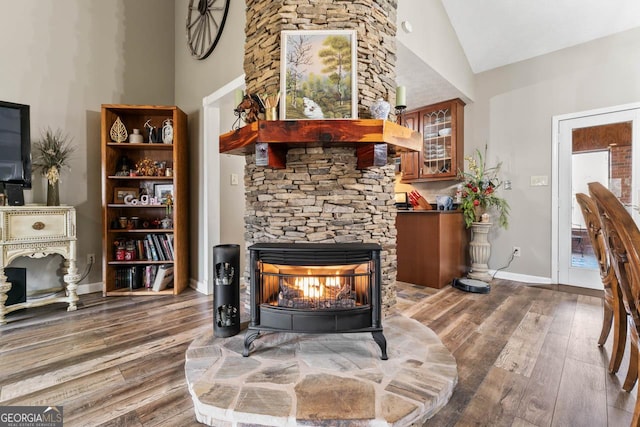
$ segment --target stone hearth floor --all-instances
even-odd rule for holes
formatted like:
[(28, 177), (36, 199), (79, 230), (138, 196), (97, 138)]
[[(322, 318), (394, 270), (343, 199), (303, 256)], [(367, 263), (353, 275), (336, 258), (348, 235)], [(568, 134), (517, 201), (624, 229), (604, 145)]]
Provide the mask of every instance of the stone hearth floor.
[(324, 334), (262, 333), (253, 343), (250, 357), (242, 357), (244, 333), (228, 338), (214, 338), (212, 333), (194, 340), (187, 351), (185, 370), (198, 421), (212, 426), (336, 426), (402, 426), (419, 425), (432, 416), (448, 402), (458, 379), (456, 362), (433, 331), (418, 322), (400, 314), (385, 318), (383, 325), (389, 360), (380, 360), (380, 350), (370, 333)]

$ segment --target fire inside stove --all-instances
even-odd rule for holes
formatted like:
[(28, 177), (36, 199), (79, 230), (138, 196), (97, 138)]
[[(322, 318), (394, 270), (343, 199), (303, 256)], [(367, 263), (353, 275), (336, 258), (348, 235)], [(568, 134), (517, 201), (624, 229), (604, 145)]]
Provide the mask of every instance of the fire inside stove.
[(364, 264), (337, 266), (309, 266), (297, 267), (263, 264), (262, 272), (263, 294), (263, 303), (274, 306), (296, 309), (318, 310), (329, 309), (349, 309), (369, 304), (369, 286), (371, 275), (368, 264)]
[(250, 347), (261, 331), (281, 332), (316, 333), (322, 334), (329, 333), (369, 332), (380, 348), (382, 359), (387, 359), (385, 338), (382, 331), (381, 300), (382, 277), (380, 263), (381, 246), (377, 244), (363, 243), (258, 243), (249, 247), (250, 257), (250, 301), (251, 317), (245, 337), (243, 355), (248, 357)]

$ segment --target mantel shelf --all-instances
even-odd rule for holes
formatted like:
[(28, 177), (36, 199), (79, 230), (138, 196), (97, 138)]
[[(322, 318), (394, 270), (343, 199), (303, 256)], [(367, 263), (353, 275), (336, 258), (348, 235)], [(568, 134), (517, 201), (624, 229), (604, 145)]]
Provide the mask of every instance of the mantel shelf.
[(358, 159), (358, 168), (363, 169), (370, 166), (383, 166), (387, 160), (387, 144), (406, 150), (417, 151), (422, 150), (422, 139), (420, 133), (389, 121), (373, 119), (359, 119), (355, 120), (315, 120), (259, 121), (251, 123), (239, 129), (220, 135), (220, 153), (243, 155), (256, 153), (256, 144), (261, 144), (268, 157), (267, 166), (283, 169), (286, 165), (287, 148), (314, 143), (319, 143), (329, 146), (356, 144)]

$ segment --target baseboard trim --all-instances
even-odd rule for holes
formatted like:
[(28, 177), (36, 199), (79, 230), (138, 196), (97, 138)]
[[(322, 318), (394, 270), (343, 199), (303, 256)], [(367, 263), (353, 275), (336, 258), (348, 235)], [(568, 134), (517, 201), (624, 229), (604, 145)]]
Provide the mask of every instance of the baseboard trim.
[(98, 292), (102, 292), (103, 288), (103, 283), (101, 282), (95, 282), (97, 283), (82, 284), (78, 285), (77, 292), (78, 295), (80, 295)]
[(190, 279), (190, 285), (189, 285), (191, 288), (196, 290), (196, 291), (205, 295), (211, 295), (211, 294), (206, 283), (195, 279)]
[(500, 271), (496, 273), (494, 269), (493, 271), (490, 271), (490, 274), (495, 274), (495, 278), (498, 278), (513, 281), (521, 282), (531, 284), (536, 284), (547, 285), (554, 284), (551, 279), (552, 278), (538, 276), (534, 276), (515, 273)]

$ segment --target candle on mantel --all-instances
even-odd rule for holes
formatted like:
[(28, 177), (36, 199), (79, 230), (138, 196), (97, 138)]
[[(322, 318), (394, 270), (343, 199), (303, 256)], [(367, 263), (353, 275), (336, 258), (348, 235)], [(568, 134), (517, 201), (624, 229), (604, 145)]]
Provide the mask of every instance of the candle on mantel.
[(235, 92), (235, 106), (239, 105), (242, 101), (244, 96), (244, 93), (242, 89), (236, 89)]
[(396, 107), (406, 107), (406, 87), (404, 86), (398, 86), (396, 89)]

